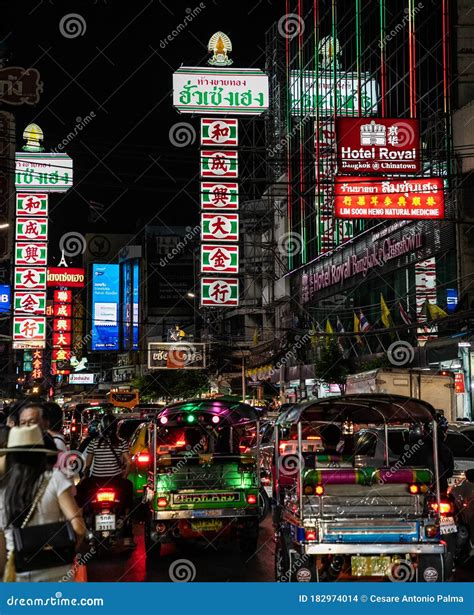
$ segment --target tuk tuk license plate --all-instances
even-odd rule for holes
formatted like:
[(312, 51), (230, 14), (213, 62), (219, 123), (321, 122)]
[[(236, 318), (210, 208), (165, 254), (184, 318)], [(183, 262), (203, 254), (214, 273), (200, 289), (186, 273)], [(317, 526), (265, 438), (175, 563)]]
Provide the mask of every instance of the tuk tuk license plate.
[(391, 572), (392, 562), (390, 556), (351, 556), (351, 570), (353, 576), (386, 576)]
[(192, 530), (197, 532), (214, 531), (218, 531), (222, 528), (223, 524), (222, 520), (210, 519), (208, 520), (204, 520), (191, 522), (191, 526)]
[(115, 514), (98, 514), (95, 518), (95, 527), (96, 531), (106, 531), (115, 530), (116, 524), (116, 518)]
[(457, 532), (457, 527), (456, 525), (453, 517), (441, 517), (440, 520), (440, 534), (442, 535), (449, 534)]

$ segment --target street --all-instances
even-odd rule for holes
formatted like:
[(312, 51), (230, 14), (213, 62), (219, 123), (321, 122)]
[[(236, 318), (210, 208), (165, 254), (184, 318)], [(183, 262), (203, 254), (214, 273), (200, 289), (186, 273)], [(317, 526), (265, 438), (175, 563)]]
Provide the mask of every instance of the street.
[[(134, 527), (135, 540), (138, 546), (132, 553), (116, 551), (93, 558), (88, 565), (88, 581), (95, 582), (115, 581), (120, 582), (169, 582), (171, 565), (179, 560), (187, 560), (184, 564), (185, 570), (195, 570), (195, 582), (274, 582), (274, 545), (271, 518), (270, 516), (261, 524), (259, 549), (255, 556), (247, 560), (243, 559), (232, 544), (221, 544), (217, 550), (211, 542), (207, 547), (203, 544), (185, 544), (178, 549), (173, 545), (165, 545), (159, 563), (153, 562), (147, 565), (144, 549), (143, 525), (138, 523)], [(473, 564), (472, 559), (456, 570), (455, 581), (473, 582), (474, 578)], [(349, 577), (342, 577), (342, 581), (350, 581)]]

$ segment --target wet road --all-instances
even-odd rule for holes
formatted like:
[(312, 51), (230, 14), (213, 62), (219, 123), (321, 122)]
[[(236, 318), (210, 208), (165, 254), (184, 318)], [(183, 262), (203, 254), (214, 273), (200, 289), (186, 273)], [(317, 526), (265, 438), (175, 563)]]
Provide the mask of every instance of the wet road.
[[(132, 582), (155, 581), (169, 582), (177, 578), (197, 581), (226, 582), (232, 581), (261, 582), (274, 582), (274, 545), (271, 518), (267, 518), (261, 526), (259, 548), (256, 554), (247, 560), (241, 556), (235, 544), (220, 544), (218, 550), (214, 544), (187, 544), (179, 549), (173, 545), (164, 545), (159, 561), (147, 563), (145, 555), (142, 524), (136, 524), (134, 530), (137, 547), (132, 553), (116, 550), (112, 553), (106, 553), (100, 556), (95, 555), (88, 565), (88, 581), (107, 581)], [(455, 581), (474, 581), (474, 567), (472, 559), (456, 571)]]

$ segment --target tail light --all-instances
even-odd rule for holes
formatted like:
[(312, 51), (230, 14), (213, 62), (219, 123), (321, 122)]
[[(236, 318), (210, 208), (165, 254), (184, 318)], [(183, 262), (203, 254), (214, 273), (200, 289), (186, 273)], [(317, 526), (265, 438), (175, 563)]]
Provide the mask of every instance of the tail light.
[(317, 485), (315, 488), (315, 494), (320, 496), (324, 494), (324, 487), (321, 485)]
[(115, 502), (117, 501), (116, 496), (117, 496), (117, 492), (113, 489), (100, 489), (96, 494), (96, 502), (103, 503), (110, 503)]
[(426, 537), (431, 538), (433, 538), (437, 536), (439, 531), (438, 526), (434, 525), (429, 525), (425, 527), (425, 533)]
[(163, 508), (168, 506), (168, 502), (167, 498), (163, 497), (159, 497), (157, 501), (157, 505), (159, 508)]
[(257, 502), (257, 496), (253, 494), (249, 494), (247, 497), (247, 503), (251, 505), (255, 505)]
[(239, 449), (240, 453), (246, 453), (250, 452), (250, 450), (248, 446), (244, 445), (239, 445)]
[[(447, 501), (442, 501), (440, 502), (439, 513), (441, 515), (449, 515), (453, 513), (453, 506), (451, 502)], [(434, 501), (429, 504), (431, 508), (434, 512), (438, 512), (438, 503)]]
[(315, 529), (311, 528), (312, 529), (306, 529), (305, 532), (305, 540), (308, 541), (313, 541), (317, 539), (317, 533)]
[(150, 456), (148, 452), (140, 452), (136, 457), (137, 464), (144, 466), (148, 465), (150, 461)]
[(409, 484), (409, 492), (412, 494), (417, 494), (421, 491), (420, 490), (419, 486), (415, 484), (411, 484), (410, 486)]

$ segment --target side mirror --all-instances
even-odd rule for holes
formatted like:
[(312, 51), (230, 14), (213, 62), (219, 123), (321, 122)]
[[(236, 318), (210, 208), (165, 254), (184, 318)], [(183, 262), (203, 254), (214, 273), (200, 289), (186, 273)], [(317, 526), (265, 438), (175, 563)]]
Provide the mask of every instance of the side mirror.
[(465, 474), (466, 480), (471, 483), (474, 483), (474, 468), (471, 469), (467, 470), (466, 469)]

